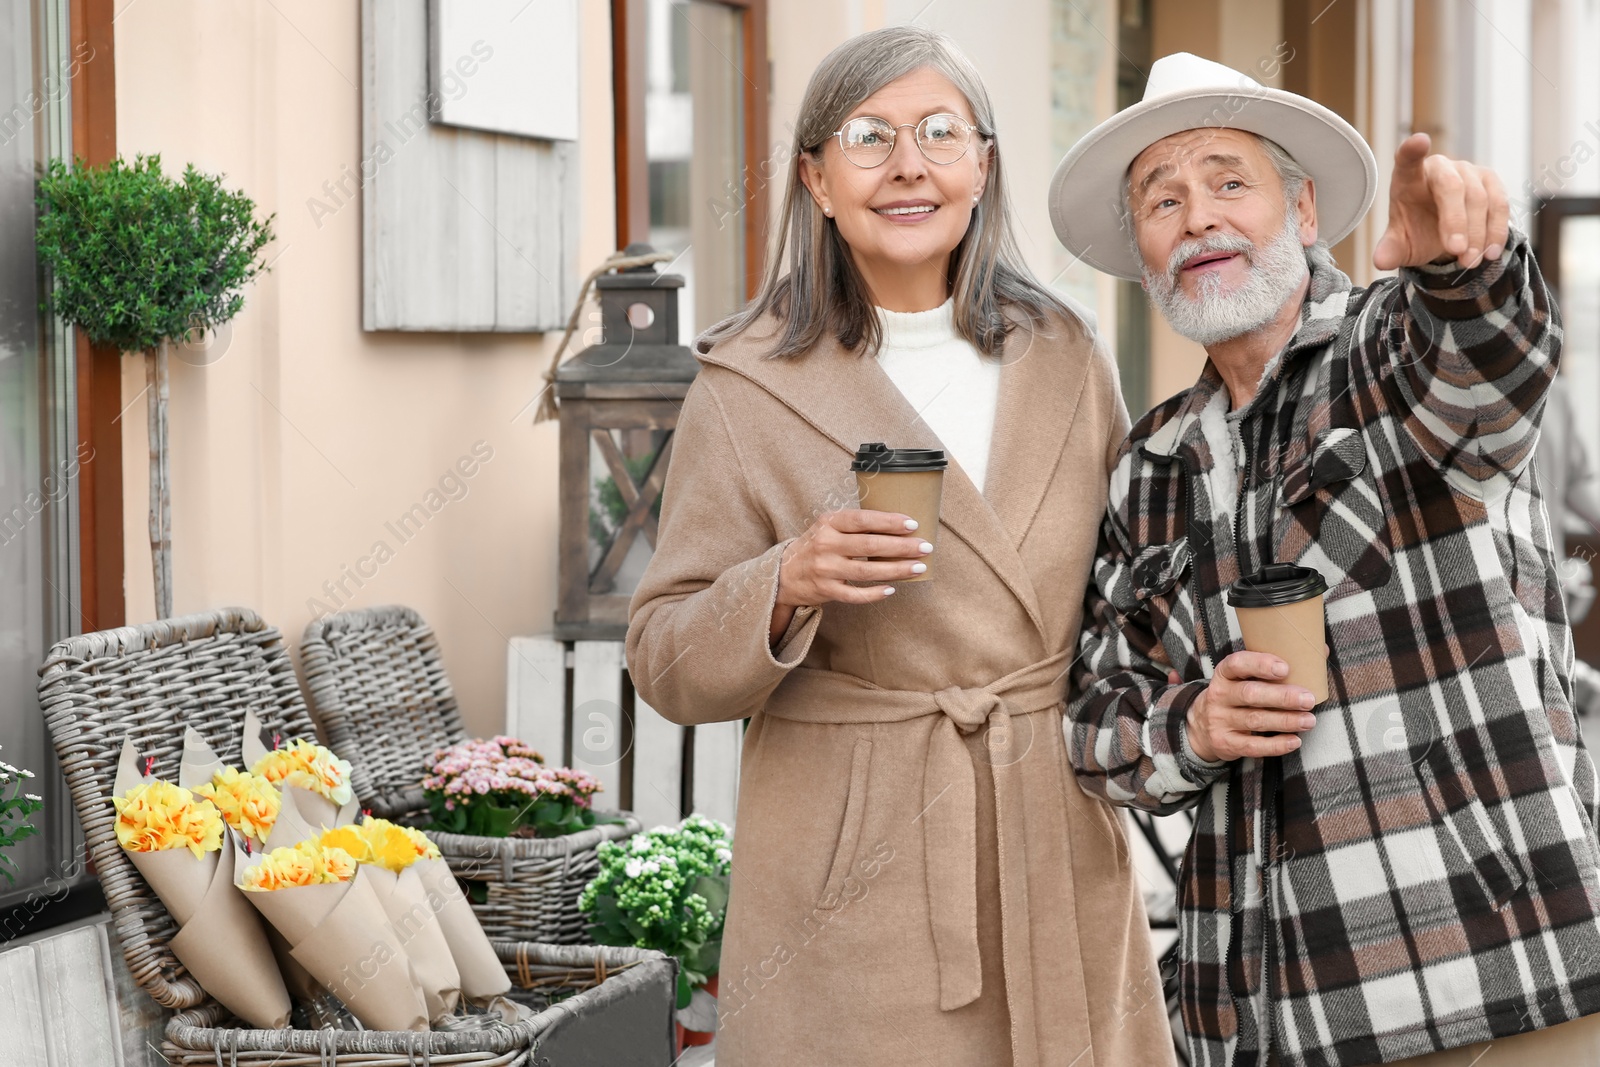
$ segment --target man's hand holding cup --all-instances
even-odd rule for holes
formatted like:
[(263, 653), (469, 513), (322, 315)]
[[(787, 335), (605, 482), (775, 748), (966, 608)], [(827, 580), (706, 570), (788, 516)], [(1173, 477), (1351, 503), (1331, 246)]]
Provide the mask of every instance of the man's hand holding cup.
[(1206, 689), (1188, 710), (1188, 740), (1196, 755), (1204, 761), (1229, 761), (1247, 756), (1258, 758), (1284, 755), (1301, 747), (1299, 734), (1316, 726), (1316, 716), (1309, 711), (1317, 702), (1311, 690), (1283, 681), (1289, 676), (1289, 664), (1275, 655), (1245, 651), (1233, 653), (1221, 661)]

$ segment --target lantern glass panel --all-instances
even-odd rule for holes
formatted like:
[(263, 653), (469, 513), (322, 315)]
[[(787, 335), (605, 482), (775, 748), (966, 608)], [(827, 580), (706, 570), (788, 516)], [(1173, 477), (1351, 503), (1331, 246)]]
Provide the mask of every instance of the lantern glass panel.
[(631, 595), (637, 588), (653, 550), (660, 507), (660, 494), (647, 486), (649, 475), (670, 432), (650, 429), (610, 429), (595, 427), (590, 432), (590, 482), (588, 526), (588, 551), (589, 593)]

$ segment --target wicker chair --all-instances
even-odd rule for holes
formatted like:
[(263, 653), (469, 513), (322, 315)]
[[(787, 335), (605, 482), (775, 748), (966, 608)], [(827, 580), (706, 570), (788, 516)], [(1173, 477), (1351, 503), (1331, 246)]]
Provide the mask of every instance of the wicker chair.
[(265, 728), (290, 736), (316, 736), (280, 635), (247, 609), (234, 608), (83, 635), (55, 644), (41, 669), (40, 702), (92, 857), (134, 978), (162, 1007), (194, 1009), (207, 999), (196, 981), (186, 973), (166, 945), (177, 928), (115, 839), (112, 797), (120, 748), (129, 736), (143, 755), (155, 758), (154, 773), (176, 780), (186, 726), (193, 725), (226, 764), (239, 765), (244, 712), (254, 710)]
[(573, 1011), (586, 1007), (590, 1016), (582, 1032), (604, 1032), (614, 1016), (660, 1021), (631, 1055), (608, 1062), (659, 1063), (669, 1059), (677, 962), (658, 953), (635, 950), (496, 944), (518, 987), (535, 991), (534, 1007), (611, 976), (613, 982), (577, 995), (527, 1021), (472, 1031), (423, 1033), (332, 1030), (256, 1030), (239, 1027), (179, 964), (168, 944), (177, 927), (116, 841), (111, 799), (120, 748), (129, 736), (143, 755), (154, 757), (156, 774), (176, 777), (185, 726), (195, 726), (224, 762), (238, 764), (244, 713), (252, 709), (267, 729), (287, 735), (316, 736), (280, 634), (248, 609), (233, 608), (74, 637), (54, 645), (41, 669), (41, 705), (132, 975), (153, 1000), (180, 1013), (168, 1022), (164, 1053), (172, 1063), (341, 1064), (393, 1067), (435, 1062), (488, 1067), (525, 1065), (560, 1026), (571, 1032)]
[(417, 813), (427, 806), (421, 786), (424, 760), (432, 753), (468, 737), (433, 632), (416, 611), (399, 605), (335, 613), (308, 624), (299, 651), (313, 713), (327, 729), (331, 749), (352, 762), (352, 787), (362, 806), (380, 817), (394, 819)]
[[(421, 817), (426, 803), (419, 783), (431, 753), (467, 737), (434, 633), (417, 612), (404, 606), (384, 606), (332, 614), (309, 623), (302, 639), (301, 656), (313, 713), (328, 730), (331, 748), (352, 763), (352, 786), (363, 806), (384, 817), (399, 819)], [(473, 907), (490, 938), (566, 945), (587, 943), (589, 919), (577, 910), (578, 895), (599, 870), (598, 845), (637, 833), (642, 826), (632, 814), (623, 812), (621, 822), (554, 838), (489, 838), (429, 831), (455, 875), (474, 886)]]

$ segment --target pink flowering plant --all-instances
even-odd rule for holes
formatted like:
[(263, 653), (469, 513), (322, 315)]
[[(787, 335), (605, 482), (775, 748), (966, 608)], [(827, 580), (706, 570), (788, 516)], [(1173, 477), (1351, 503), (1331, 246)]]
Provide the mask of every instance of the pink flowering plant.
[(553, 837), (577, 832), (610, 820), (597, 816), (592, 807), (592, 796), (602, 790), (600, 782), (584, 771), (546, 766), (539, 751), (513, 737), (465, 740), (435, 753), (422, 783), (432, 816), (432, 830), (491, 837), (522, 836)]

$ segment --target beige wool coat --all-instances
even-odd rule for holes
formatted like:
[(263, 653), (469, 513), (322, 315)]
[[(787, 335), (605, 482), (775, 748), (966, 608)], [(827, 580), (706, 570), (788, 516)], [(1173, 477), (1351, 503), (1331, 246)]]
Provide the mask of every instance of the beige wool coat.
[(1080, 321), (1062, 318), (1046, 332), (1019, 325), (1006, 344), (986, 491), (982, 495), (954, 462), (947, 473), (930, 581), (901, 584), (884, 602), (802, 609), (774, 649), (767, 638), (782, 551), (823, 512), (857, 505), (850, 459), (860, 443), (941, 447), (878, 364), (828, 341), (798, 360), (765, 359), (764, 325), (697, 353), (703, 366), (685, 401), (673, 443), (655, 553), (633, 599), (626, 657), (639, 695), (668, 719), (689, 724), (746, 718), (730, 900), (720, 969), (718, 1067), (874, 1064), (1158, 1067), (1172, 1063), (1171, 1040), (1136, 878), (1118, 816), (1074, 784), (1061, 731), (1066, 679), (1106, 496), (1107, 467), (1127, 427), (1113, 362)]

